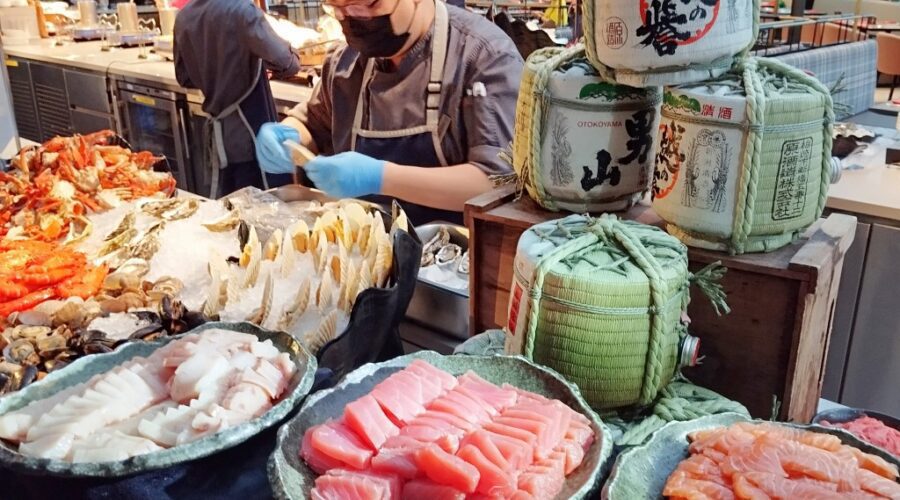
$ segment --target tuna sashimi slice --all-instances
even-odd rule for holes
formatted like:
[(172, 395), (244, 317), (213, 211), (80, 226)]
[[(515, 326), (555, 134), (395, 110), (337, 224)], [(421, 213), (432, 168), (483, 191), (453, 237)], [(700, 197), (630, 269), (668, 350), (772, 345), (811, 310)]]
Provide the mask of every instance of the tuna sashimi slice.
[(342, 422), (338, 421), (330, 421), (314, 428), (310, 442), (313, 448), (332, 458), (340, 461), (356, 469), (367, 469), (374, 451), (366, 445), (361, 439)]
[(416, 424), (417, 420), (408, 426), (404, 427), (402, 435), (424, 443), (432, 443), (436, 444), (449, 453), (455, 453), (459, 448), (459, 434), (449, 434), (445, 431), (439, 428)]
[(459, 385), (479, 395), (482, 399), (500, 412), (516, 404), (519, 395), (513, 390), (502, 388), (485, 380), (473, 372), (470, 371), (459, 377)]
[(470, 445), (475, 446), (484, 456), (488, 460), (497, 467), (504, 471), (509, 471), (513, 470), (509, 463), (495, 443), (491, 440), (491, 436), (488, 431), (478, 430), (466, 436), (461, 444), (461, 448)]
[(314, 471), (318, 474), (323, 474), (331, 469), (342, 467), (344, 464), (340, 461), (329, 456), (315, 449), (312, 445), (312, 433), (316, 427), (308, 428), (304, 435), (301, 445), (300, 456), (307, 464)]
[(504, 411), (502, 416), (506, 418), (515, 418), (523, 420), (531, 420), (542, 423), (546, 425), (546, 430), (543, 434), (539, 436), (541, 449), (551, 450), (561, 443), (568, 429), (571, 418), (569, 413), (562, 410), (554, 404), (546, 404), (542, 406), (530, 406), (524, 407), (518, 406)]
[(476, 403), (490, 415), (493, 417), (499, 415), (500, 410), (482, 397), (482, 395), (473, 390), (469, 387), (464, 385), (465, 386), (459, 386), (450, 393), (456, 393), (464, 396), (470, 399)]
[(491, 440), (509, 464), (511, 470), (521, 471), (533, 463), (534, 457), (533, 447), (527, 443), (510, 437), (494, 433), (489, 431), (485, 431)]
[(518, 490), (512, 494), (509, 498), (509, 500), (535, 500), (535, 497), (529, 493), (523, 490)]
[(519, 429), (534, 435), (537, 439), (534, 451), (536, 459), (540, 460), (548, 456), (554, 446), (549, 446), (548, 432), (551, 432), (550, 424), (534, 420), (501, 416), (500, 418), (496, 419), (491, 423), (496, 423)]
[(439, 383), (435, 380), (431, 380), (421, 375), (412, 372), (408, 370), (403, 370), (391, 376), (397, 384), (404, 387), (406, 395), (415, 402), (424, 406), (432, 400), (438, 397), (444, 393)]
[(371, 470), (378, 473), (395, 475), (405, 479), (412, 479), (418, 476), (420, 472), (416, 462), (415, 453), (422, 446), (418, 446), (414, 448), (401, 448), (383, 449), (371, 459)]
[(477, 426), (490, 421), (490, 416), (484, 413), (473, 412), (471, 408), (464, 406), (459, 403), (447, 398), (447, 396), (443, 396), (433, 401), (428, 405), (428, 409), (434, 411), (438, 411), (450, 414), (467, 421)]
[(474, 493), (480, 479), (480, 474), (477, 468), (460, 458), (444, 451), (435, 445), (429, 445), (416, 451), (416, 463), (429, 479), (437, 483), (450, 486), (465, 493)]
[(327, 474), (316, 478), (315, 486), (310, 493), (311, 498), (315, 500), (390, 500), (399, 496), (399, 483), (389, 478), (356, 471), (347, 471), (339, 469), (334, 469)]
[(447, 372), (437, 368), (427, 362), (416, 359), (406, 369), (430, 379), (437, 380), (445, 392), (451, 390), (457, 386), (458, 384), (456, 377)]
[(467, 396), (455, 390), (449, 392), (439, 399), (458, 404), (459, 406), (472, 414), (477, 416), (477, 422), (488, 421), (498, 413), (496, 411), (490, 412), (484, 408), (483, 404), (478, 402)]
[(559, 445), (558, 449), (561, 449), (566, 455), (565, 475), (569, 475), (582, 463), (585, 456), (585, 449), (578, 443), (571, 440), (565, 440)]
[(466, 496), (464, 493), (449, 486), (438, 484), (428, 480), (414, 480), (406, 483), (403, 487), (401, 498), (403, 500), (465, 500)]
[(432, 419), (444, 421), (457, 428), (465, 432), (470, 432), (476, 429), (478, 427), (467, 420), (442, 411), (429, 410), (420, 416), (417, 421), (421, 420), (423, 423), (429, 421), (423, 419)]
[(457, 455), (460, 458), (473, 465), (477, 468), (480, 475), (476, 488), (476, 492), (493, 497), (505, 497), (510, 495), (517, 490), (517, 485), (514, 477), (493, 463), (474, 445), (468, 444), (461, 449)]
[(504, 436), (526, 443), (530, 448), (534, 449), (538, 443), (538, 439), (537, 435), (528, 431), (515, 427), (494, 421), (484, 425), (484, 429), (500, 435)]
[(407, 424), (418, 415), (424, 412), (425, 408), (422, 404), (410, 398), (407, 393), (408, 387), (392, 375), (374, 387), (370, 393), (384, 410), (388, 417), (396, 424), (400, 427)]
[(347, 425), (373, 449), (379, 449), (388, 438), (398, 435), (400, 431), (388, 418), (378, 403), (372, 395), (366, 395), (345, 406), (344, 418)]
[(564, 482), (564, 474), (560, 468), (540, 465), (532, 465), (518, 477), (518, 488), (538, 499), (550, 499), (555, 498), (562, 489)]
[(565, 439), (573, 441), (580, 444), (586, 452), (589, 449), (594, 440), (595, 435), (593, 430), (589, 424), (585, 424), (574, 418), (573, 418), (565, 435)]

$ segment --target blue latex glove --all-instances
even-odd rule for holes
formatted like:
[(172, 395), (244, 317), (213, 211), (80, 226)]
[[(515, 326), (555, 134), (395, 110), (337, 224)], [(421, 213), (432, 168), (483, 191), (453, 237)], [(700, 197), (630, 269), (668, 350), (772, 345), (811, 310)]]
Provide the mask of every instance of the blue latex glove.
[(356, 152), (342, 152), (333, 156), (318, 156), (305, 165), (304, 169), (309, 179), (315, 183), (316, 187), (331, 196), (337, 198), (353, 198), (373, 194), (380, 194), (382, 187), (382, 181), (385, 162)]
[(256, 154), (259, 164), (265, 172), (273, 174), (282, 174), (293, 173), (295, 167), (288, 150), (282, 145), (285, 140), (291, 140), (301, 143), (300, 133), (295, 128), (275, 122), (270, 122), (262, 125), (257, 135), (256, 142)]

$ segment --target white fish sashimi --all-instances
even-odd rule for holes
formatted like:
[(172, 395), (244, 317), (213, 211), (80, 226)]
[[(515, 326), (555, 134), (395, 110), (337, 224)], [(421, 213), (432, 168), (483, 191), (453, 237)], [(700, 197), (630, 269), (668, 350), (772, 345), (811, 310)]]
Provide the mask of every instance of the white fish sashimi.
[(20, 441), (25, 439), (28, 429), (42, 416), (68, 399), (84, 390), (86, 384), (79, 384), (62, 390), (47, 398), (35, 401), (18, 410), (0, 416), (0, 438), (12, 441)]
[(219, 353), (212, 351), (201, 351), (178, 366), (171, 384), (170, 395), (174, 401), (183, 403), (198, 397), (205, 388), (218, 384), (220, 379), (229, 375), (232, 369), (227, 359)]
[(151, 440), (135, 436), (125, 434), (119, 431), (102, 431), (92, 435), (88, 440), (74, 442), (71, 452), (71, 462), (104, 462), (124, 460), (134, 456), (159, 451), (163, 449)]
[(42, 458), (61, 460), (68, 456), (75, 438), (74, 434), (55, 434), (27, 442), (20, 443), (18, 452), (24, 455)]
[(244, 383), (240, 383), (230, 388), (223, 401), (222, 406), (226, 409), (241, 413), (250, 418), (254, 418), (261, 415), (271, 408), (272, 404), (268, 395), (262, 388), (254, 384)]

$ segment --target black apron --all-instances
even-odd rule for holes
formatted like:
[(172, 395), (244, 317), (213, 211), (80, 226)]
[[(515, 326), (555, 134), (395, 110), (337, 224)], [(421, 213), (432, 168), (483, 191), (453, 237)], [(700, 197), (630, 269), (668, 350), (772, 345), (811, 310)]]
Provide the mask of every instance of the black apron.
[[(367, 88), (372, 78), (374, 69), (374, 59), (368, 59), (363, 77), (351, 133), (351, 150), (382, 160), (403, 164), (414, 162), (417, 167), (447, 167), (447, 162), (441, 145), (440, 108), (443, 78), (449, 32), (448, 13), (443, 1), (437, 0), (435, 4), (435, 21), (432, 41), (431, 72), (427, 87), (424, 125), (394, 130), (374, 130), (362, 128), (363, 109), (366, 104)], [(407, 202), (400, 202), (414, 226), (438, 220), (462, 224), (462, 212), (437, 209)], [(376, 195), (364, 198), (390, 208), (391, 197)]]

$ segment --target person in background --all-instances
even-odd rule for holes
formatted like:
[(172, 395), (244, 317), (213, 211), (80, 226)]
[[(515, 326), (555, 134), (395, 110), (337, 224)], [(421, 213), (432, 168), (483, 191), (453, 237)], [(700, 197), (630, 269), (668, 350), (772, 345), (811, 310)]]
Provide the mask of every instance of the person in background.
[(566, 0), (551, 0), (549, 6), (545, 9), (541, 19), (544, 28), (556, 28), (566, 26), (568, 25), (568, 21), (569, 7)]
[(399, 199), (414, 225), (436, 220), (461, 223), (464, 202), (493, 188), (489, 175), (509, 173), (511, 167), (498, 156), (512, 139), (517, 93), (524, 62), (509, 36), (482, 17), (437, 0), (331, 0), (348, 44), (336, 50), (325, 62), (321, 78), (308, 102), (297, 105), (283, 122), (263, 125), (257, 139), (257, 155), (264, 170), (274, 173), (292, 172), (293, 164), (282, 142), (292, 138), (322, 155), (305, 164), (305, 172), (318, 188), (335, 197), (365, 197), (378, 202)]
[(264, 175), (255, 157), (255, 135), (263, 124), (278, 119), (274, 101), (266, 73), (266, 68), (278, 76), (289, 76), (300, 72), (300, 62), (287, 41), (278, 37), (259, 8), (249, 0), (191, 0), (177, 15), (174, 31), (174, 55), (177, 82), (183, 87), (200, 89), (204, 95), (203, 111), (210, 116), (213, 168), (212, 198), (250, 185), (262, 188), (289, 183), (293, 178), (289, 175)]

